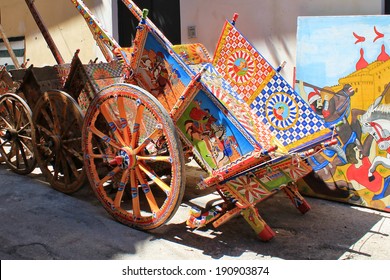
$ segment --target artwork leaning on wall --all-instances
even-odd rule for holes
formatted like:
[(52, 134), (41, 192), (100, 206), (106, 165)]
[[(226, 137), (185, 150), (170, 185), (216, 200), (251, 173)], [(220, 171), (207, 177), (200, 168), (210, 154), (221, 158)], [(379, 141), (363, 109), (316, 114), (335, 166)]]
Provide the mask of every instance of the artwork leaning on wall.
[(301, 192), (307, 195), (344, 202), (390, 212), (390, 85), (390, 46), (388, 38), (390, 37), (390, 16), (339, 16), (335, 17), (298, 17), (296, 90), (325, 122), (326, 126), (335, 128), (338, 135), (338, 144), (307, 159), (314, 170), (300, 184)]

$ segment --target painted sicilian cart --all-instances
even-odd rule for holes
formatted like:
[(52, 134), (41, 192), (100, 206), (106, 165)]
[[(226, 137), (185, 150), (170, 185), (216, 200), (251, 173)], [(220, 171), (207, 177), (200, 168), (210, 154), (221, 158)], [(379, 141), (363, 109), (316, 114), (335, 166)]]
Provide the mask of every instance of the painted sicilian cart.
[(193, 210), (186, 224), (193, 229), (212, 222), (216, 227), (241, 213), (262, 240), (268, 241), (276, 235), (260, 216), (257, 209), (258, 203), (280, 190), (284, 191), (299, 211), (304, 213), (311, 208), (298, 191), (294, 182), (312, 170), (302, 158), (311, 153), (319, 152), (327, 145), (332, 143), (333, 132), (325, 128), (320, 120), (277, 72), (238, 31), (232, 22), (226, 22), (213, 60), (201, 44), (179, 45), (173, 46), (147, 17), (147, 10), (142, 11), (131, 1), (123, 0), (130, 11), (140, 20), (132, 48), (121, 48), (101, 26), (81, 0), (71, 0), (85, 19), (107, 59), (120, 61), (124, 68), (124, 83), (110, 85), (102, 89), (89, 105), (84, 119), (82, 146), (84, 153), (84, 167), (93, 190), (107, 211), (116, 219), (124, 224), (144, 230), (154, 229), (166, 223), (175, 213), (183, 197), (185, 181), (184, 167), (185, 159), (193, 157), (209, 175), (198, 183), (199, 188), (215, 188), (223, 202), (202, 214), (198, 209)]
[(50, 89), (55, 90), (60, 89), (67, 72), (67, 68), (64, 62), (41, 19), (32, 0), (25, 0), (43, 35), (47, 42), (49, 47), (57, 61), (59, 65), (37, 68), (32, 65), (26, 69), (27, 60), (21, 63), (17, 60), (16, 56), (7, 39), (2, 28), (0, 32), (12, 60), (14, 69), (8, 71), (6, 67), (2, 67), (0, 73), (1, 94), (0, 101), (0, 153), (3, 160), (11, 170), (19, 174), (28, 174), (36, 167), (36, 158), (33, 151), (33, 141), (34, 129), (32, 111), (37, 103), (42, 103), (39, 99), (43, 96), (45, 91)]
[(72, 193), (80, 189), (86, 183), (86, 175), (83, 168), (83, 159), (81, 145), (81, 130), (84, 117), (84, 112), (89, 103), (102, 87), (122, 80), (122, 68), (119, 62), (97, 63), (92, 62), (86, 65), (82, 64), (78, 57), (79, 50), (76, 52), (71, 63), (65, 63), (43, 22), (32, 0), (26, 0), (27, 5), (31, 12), (58, 64), (53, 66), (38, 67), (32, 66), (3, 72), (2, 79), (12, 86), (0, 98), (0, 154), (9, 168), (13, 171), (20, 174), (29, 174), (38, 165), (42, 173), (53, 188), (64, 193)]
[[(19, 84), (15, 82), (8, 70), (12, 67), (18, 69), (21, 67), (19, 62), (4, 30), (2, 25), (0, 23), (0, 37), (2, 41), (0, 41), (4, 46), (8, 54), (12, 64), (9, 66), (6, 58), (0, 65), (0, 97), (7, 93), (13, 93), (18, 88)], [(4, 159), (0, 148), (0, 162), (6, 162), (6, 159)], [(0, 105), (0, 114), (3, 114), (4, 109)], [(5, 133), (2, 131), (0, 131), (0, 137), (4, 136)], [(0, 103), (1, 105), (1, 100)]]

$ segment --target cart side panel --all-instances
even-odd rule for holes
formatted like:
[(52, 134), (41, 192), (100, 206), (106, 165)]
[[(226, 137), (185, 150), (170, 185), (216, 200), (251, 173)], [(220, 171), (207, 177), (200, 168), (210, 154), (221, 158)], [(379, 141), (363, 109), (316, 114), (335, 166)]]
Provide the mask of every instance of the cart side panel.
[(85, 70), (91, 82), (92, 87), (93, 87), (95, 92), (98, 92), (105, 87), (113, 84), (123, 82), (123, 68), (121, 63), (117, 61), (112, 61), (107, 63), (95, 63), (84, 65)]
[(187, 65), (200, 65), (211, 62), (211, 57), (208, 51), (203, 44), (199, 43), (193, 43), (191, 44), (173, 45), (172, 48), (180, 57)]
[[(203, 84), (229, 111), (237, 120), (237, 121), (243, 129), (253, 137), (253, 141), (256, 141), (261, 148), (266, 150), (270, 149), (276, 145), (274, 142), (275, 138), (269, 129), (253, 112), (245, 102), (237, 97), (237, 93), (229, 83), (218, 72), (209, 62), (206, 66), (206, 70), (202, 75), (201, 80)], [(194, 69), (201, 67), (205, 65), (192, 65), (191, 67)], [(199, 71), (198, 69), (193, 71)]]
[(31, 108), (35, 108), (34, 107), (43, 92), (53, 89), (62, 89), (63, 83), (58, 75), (58, 71), (53, 67), (49, 66), (39, 68), (37, 67), (31, 67), (27, 69), (25, 74), (23, 78), (23, 81), (20, 87), (20, 90), (23, 94), (28, 104)]
[(222, 167), (254, 151), (255, 146), (250, 137), (246, 132), (242, 130), (222, 104), (211, 94), (206, 91), (200, 90), (198, 92), (179, 118), (176, 124), (185, 138), (194, 148), (205, 164), (214, 170)]
[(9, 92), (14, 92), (17, 87), (18, 87), (18, 83), (14, 81), (11, 74), (7, 70), (5, 66), (0, 66), (0, 95)]
[(123, 70), (122, 65), (116, 61), (112, 61), (108, 63), (94, 63), (83, 65), (80, 69), (80, 71), (85, 80), (84, 87), (77, 100), (81, 108), (85, 112), (88, 108), (90, 103), (95, 97), (104, 87), (117, 83), (123, 82)]
[(230, 178), (221, 184), (221, 188), (225, 191), (232, 194), (239, 200), (241, 204), (247, 206), (258, 203), (274, 193), (282, 189), (291, 183), (296, 181), (308, 174), (313, 169), (304, 162), (296, 163), (293, 158), (289, 158), (280, 162), (270, 164), (265, 167), (256, 168), (248, 172)]
[(76, 52), (73, 57), (70, 65), (70, 69), (65, 81), (64, 85), (64, 89), (73, 99), (78, 100), (79, 96), (87, 82), (87, 78), (84, 70), (83, 65), (78, 56), (79, 51), (76, 51)]
[(134, 77), (140, 87), (142, 87), (156, 97), (169, 113), (191, 80), (190, 74), (184, 69), (186, 66), (178, 57), (176, 53), (168, 46), (164, 45), (164, 43), (156, 39), (156, 37), (150, 32), (148, 32), (147, 37), (139, 58), (137, 69), (134, 69), (135, 75)]
[(12, 76), (12, 80), (15, 82), (21, 83), (23, 81), (23, 77), (25, 76), (27, 69), (23, 68), (21, 69), (15, 69), (9, 70), (9, 74)]
[(289, 150), (297, 150), (308, 147), (310, 143), (320, 142), (330, 137), (331, 131), (325, 128), (322, 120), (312, 111), (310, 107), (294, 90), (268, 62), (237, 29), (232, 23), (226, 21), (214, 55), (213, 64), (217, 70), (231, 85), (237, 93), (237, 98), (243, 100), (251, 109), (254, 113), (272, 133), (276, 138), (279, 141)]
[(107, 63), (92, 63), (84, 65), (80, 60), (77, 52), (72, 61), (69, 74), (65, 83), (64, 88), (78, 103), (83, 112), (85, 112), (93, 98), (97, 95), (100, 90), (106, 86), (123, 81), (123, 68), (119, 62), (114, 61)]

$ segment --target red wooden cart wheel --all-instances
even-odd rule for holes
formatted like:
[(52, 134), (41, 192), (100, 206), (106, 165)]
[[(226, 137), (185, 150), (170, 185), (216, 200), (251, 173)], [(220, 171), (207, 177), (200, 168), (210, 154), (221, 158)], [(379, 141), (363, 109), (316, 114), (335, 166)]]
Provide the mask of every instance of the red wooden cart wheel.
[(69, 95), (63, 91), (53, 90), (44, 93), (38, 100), (33, 112), (33, 119), (35, 130), (35, 135), (33, 143), (34, 151), (38, 165), (46, 179), (54, 189), (64, 193), (72, 193), (80, 189), (86, 181), (85, 171), (83, 169), (83, 159), (81, 145), (81, 132), (83, 120), (83, 115), (76, 101)]
[(32, 128), (32, 114), (31, 110), (25, 101), (20, 97), (12, 93), (8, 93), (1, 96), (0, 101), (0, 149), (1, 157), (6, 163), (10, 169), (16, 173), (25, 175), (30, 173), (36, 167), (36, 162), (33, 151), (32, 138), (33, 129)]
[(83, 126), (83, 137), (84, 167), (93, 190), (98, 198), (105, 208), (115, 219), (124, 224), (144, 230), (154, 229), (166, 223), (175, 213), (180, 203), (184, 193), (185, 179), (182, 174), (184, 170), (184, 163), (181, 144), (172, 120), (157, 99), (141, 88), (126, 84), (116, 84), (102, 90), (90, 105), (86, 114)]

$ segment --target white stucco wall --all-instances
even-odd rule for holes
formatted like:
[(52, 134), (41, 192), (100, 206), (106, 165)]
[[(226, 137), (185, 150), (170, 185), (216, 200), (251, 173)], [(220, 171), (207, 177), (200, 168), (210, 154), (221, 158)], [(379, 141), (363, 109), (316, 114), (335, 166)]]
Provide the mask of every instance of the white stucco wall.
[[(382, 14), (383, 8), (383, 0), (325, 0), (218, 0), (181, 0), (181, 17), (182, 43), (195, 42), (202, 42), (212, 54), (225, 19), (230, 19), (235, 11), (240, 15), (236, 25), (242, 32), (269, 61), (274, 67), (284, 60), (288, 63), (282, 73), (288, 81), (292, 81), (293, 68), (295, 65), (297, 16), (339, 15), (353, 15)], [(69, 62), (76, 48), (82, 49), (80, 55), (83, 61), (87, 61), (96, 57), (103, 58), (85, 22), (73, 6), (70, 0), (35, 0), (36, 5), (52, 36), (65, 60)], [(19, 36), (26, 36), (26, 55), (36, 66), (56, 63), (28, 10), (24, 0), (0, 0), (1, 22), (8, 37)], [(110, 34), (117, 38), (116, 0), (83, 0), (103, 24)], [(187, 26), (196, 26), (197, 38), (187, 39)]]
[[(42, 19), (61, 54), (66, 62), (70, 62), (76, 49), (81, 49), (80, 56), (81, 60), (86, 63), (91, 59), (98, 57), (101, 61), (105, 61), (85, 21), (76, 9), (70, 0), (35, 0), (35, 4)], [(0, 0), (0, 5), (1, 23), (8, 37), (25, 36), (26, 58), (30, 59), (30, 62), (36, 66), (51, 65), (57, 64), (32, 16), (24, 0)], [(84, 0), (85, 4), (90, 8), (92, 12), (101, 22), (109, 33), (112, 34), (113, 24), (112, 2), (117, 0)]]
[[(314, 0), (208, 0), (181, 0), (181, 30), (182, 43), (197, 42), (203, 43), (209, 51), (213, 53), (219, 37), (225, 19), (231, 20), (233, 13), (237, 12), (239, 16), (236, 26), (244, 35), (266, 58), (275, 68), (284, 60), (288, 62), (281, 74), (291, 83), (293, 79), (293, 69), (295, 65), (297, 16), (354, 15), (374, 15), (383, 14), (383, 0)], [(196, 26), (197, 38), (193, 39), (187, 39), (187, 26)]]

